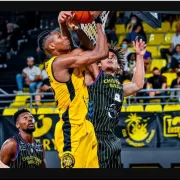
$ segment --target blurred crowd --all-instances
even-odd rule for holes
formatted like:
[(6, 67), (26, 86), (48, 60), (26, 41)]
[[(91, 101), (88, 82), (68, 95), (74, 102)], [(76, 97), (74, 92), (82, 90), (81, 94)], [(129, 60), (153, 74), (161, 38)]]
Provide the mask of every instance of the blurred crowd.
[[(53, 19), (52, 21), (47, 21), (48, 18), (42, 19), (41, 12), (26, 12), (24, 13), (20, 13), (15, 16), (17, 18), (12, 22), (8, 21), (2, 23), (0, 27), (0, 68), (6, 68), (8, 59), (10, 59), (13, 55), (17, 55), (22, 49), (24, 44), (28, 42), (32, 32), (41, 29), (53, 29), (54, 27), (58, 28), (56, 23), (57, 19)], [(115, 43), (124, 50), (125, 55), (124, 56), (126, 62), (122, 78), (122, 82), (126, 80), (131, 80), (136, 66), (136, 55), (132, 49), (132, 41), (134, 41), (137, 35), (141, 40), (144, 40), (147, 44), (148, 40), (147, 35), (142, 24), (142, 22), (137, 16), (133, 15), (129, 16), (129, 19), (125, 16), (124, 12), (120, 12), (118, 17), (117, 12), (111, 11), (105, 25), (105, 30), (109, 44), (111, 42)], [(146, 75), (147, 74), (152, 72), (152, 76), (145, 79), (144, 89), (165, 89), (168, 87), (167, 82), (167, 78), (162, 74), (166, 72), (176, 73), (177, 77), (172, 82), (170, 88), (180, 88), (180, 23), (176, 23), (176, 31), (172, 37), (171, 42), (169, 48), (163, 48), (160, 50), (161, 58), (166, 60), (167, 65), (161, 69), (156, 68), (155, 66), (152, 70), (150, 67), (152, 60), (152, 52), (147, 50), (146, 54), (144, 56), (144, 66)], [(29, 91), (32, 93), (39, 92), (47, 92), (51, 91), (48, 81), (48, 78), (44, 68), (41, 69), (35, 65), (34, 61), (35, 59), (30, 55), (27, 59), (27, 67), (23, 68), (22, 73), (17, 74), (16, 78), (17, 86), (17, 90), (13, 93), (22, 92), (24, 87), (29, 87)], [(116, 24), (124, 24), (128, 31), (123, 40), (119, 43), (119, 36), (116, 32)], [(168, 92), (158, 91), (153, 92), (143, 93), (141, 92), (133, 96), (149, 96), (151, 97), (166, 96)], [(37, 46), (35, 44), (37, 62), (44, 62), (45, 57)], [(162, 15), (162, 21), (168, 21), (172, 25), (173, 21), (175, 21), (177, 16), (173, 15)], [(175, 91), (170, 93), (170, 95), (173, 99), (174, 95), (179, 96), (179, 91)], [(79, 41), (72, 31), (73, 36), (75, 44), (79, 45)], [(36, 96), (36, 104), (38, 105), (41, 100), (41, 96)], [(174, 100), (180, 102), (180, 98), (175, 98)], [(165, 102), (167, 98), (162, 98), (161, 101)]]

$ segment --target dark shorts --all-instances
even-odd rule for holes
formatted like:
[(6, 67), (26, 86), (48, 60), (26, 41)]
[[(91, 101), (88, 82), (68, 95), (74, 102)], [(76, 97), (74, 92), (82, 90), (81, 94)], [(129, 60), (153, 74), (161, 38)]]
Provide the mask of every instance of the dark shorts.
[(98, 145), (98, 156), (99, 160), (100, 168), (121, 168), (121, 161), (120, 157), (121, 149), (121, 142), (119, 138), (115, 137), (101, 136), (97, 135)]

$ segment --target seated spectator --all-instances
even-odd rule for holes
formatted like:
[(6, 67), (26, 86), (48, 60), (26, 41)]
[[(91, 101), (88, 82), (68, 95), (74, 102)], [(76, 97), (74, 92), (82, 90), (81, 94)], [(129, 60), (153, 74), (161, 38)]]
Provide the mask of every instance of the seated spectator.
[(115, 11), (111, 11), (109, 14), (105, 23), (105, 31), (107, 38), (108, 43), (114, 42), (112, 43), (117, 44), (118, 41), (118, 37), (115, 31), (116, 14), (116, 13)]
[(137, 16), (133, 15), (131, 18), (131, 24), (129, 28), (129, 32), (126, 36), (126, 38), (130, 44), (133, 40), (134, 42), (137, 36), (144, 41), (146, 41), (147, 37), (146, 39), (146, 33), (145, 35), (144, 29), (142, 25), (142, 24)]
[[(16, 80), (18, 88), (18, 91), (21, 92), (22, 94), (23, 90), (23, 85), (29, 86), (30, 93), (35, 93), (37, 88), (41, 87), (42, 81), (40, 81), (39, 76), (41, 72), (39, 67), (35, 66), (34, 63), (34, 58), (32, 57), (28, 57), (27, 59), (27, 63), (28, 67), (24, 68), (22, 72), (22, 74), (17, 74), (16, 76)], [(17, 91), (14, 91), (15, 94)]]
[[(42, 80), (42, 84), (36, 91), (37, 93), (48, 92), (52, 92), (51, 85), (50, 87), (49, 79), (47, 73), (45, 69), (44, 68), (41, 72), (40, 79)], [(38, 107), (41, 101), (41, 97), (43, 96), (39, 95), (37, 95), (36, 94), (35, 99), (36, 104)]]
[(151, 52), (147, 51), (146, 52), (143, 58), (144, 58), (144, 65), (145, 73), (150, 73), (150, 65), (152, 57)]
[(171, 44), (171, 45), (169, 49), (164, 48), (160, 49), (161, 57), (164, 59), (166, 59), (168, 65), (169, 63), (168, 59), (167, 54), (171, 56), (175, 53), (175, 48), (177, 44), (180, 44), (180, 26), (179, 22), (176, 26), (176, 33), (173, 37), (172, 35)]
[(20, 38), (20, 29), (18, 25), (13, 23), (8, 23), (7, 26), (7, 39), (9, 42), (11, 49), (11, 51), (13, 54), (17, 54), (18, 48), (18, 41)]
[(127, 57), (127, 61), (126, 66), (124, 70), (124, 79), (128, 79), (131, 80), (135, 71), (136, 63), (136, 53), (130, 53)]
[(0, 68), (7, 68), (7, 62), (8, 58), (7, 54), (8, 50), (8, 43), (6, 39), (1, 39), (0, 42)]
[(180, 44), (177, 44), (175, 50), (176, 51), (175, 54), (172, 55), (171, 64), (172, 73), (173, 71), (174, 73), (176, 68), (180, 68)]
[(121, 44), (121, 49), (122, 47), (124, 54), (124, 58), (126, 62), (127, 60), (127, 56), (132, 52), (128, 47), (128, 40), (126, 39), (124, 39)]
[(124, 55), (125, 64), (124, 69), (124, 73), (125, 77), (128, 71), (129, 71), (128, 66), (128, 62), (127, 58), (130, 53), (132, 53), (132, 51), (128, 49), (128, 41), (125, 39), (124, 39), (121, 44), (121, 48), (123, 49)]
[(108, 43), (114, 42), (112, 43), (116, 44), (118, 41), (118, 37), (115, 31), (116, 30), (110, 29), (106, 29), (108, 30), (105, 30), (106, 35)]
[[(177, 71), (177, 78), (173, 80), (170, 88), (179, 88), (179, 91), (171, 91), (170, 94), (171, 99), (176, 99), (178, 100), (176, 101), (180, 102), (180, 68), (178, 68)], [(175, 98), (174, 97), (174, 96), (178, 96)]]
[[(167, 80), (165, 76), (161, 75), (159, 70), (156, 66), (153, 70), (153, 76), (149, 78), (148, 79), (146, 89), (151, 89), (150, 83), (151, 84), (153, 89), (166, 89), (167, 87)], [(150, 97), (161, 96), (165, 96), (166, 94), (166, 92), (164, 91), (150, 91), (152, 92), (148, 92), (148, 93)], [(165, 98), (162, 98), (161, 101), (164, 102), (165, 102)]]

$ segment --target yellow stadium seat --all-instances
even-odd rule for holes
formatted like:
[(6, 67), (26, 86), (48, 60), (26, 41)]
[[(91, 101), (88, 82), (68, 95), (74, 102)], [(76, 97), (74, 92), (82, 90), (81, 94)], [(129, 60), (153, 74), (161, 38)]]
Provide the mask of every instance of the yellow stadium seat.
[(147, 112), (161, 112), (162, 110), (162, 106), (158, 104), (159, 105), (153, 104), (149, 105), (146, 105), (145, 110)]
[(30, 109), (32, 108), (27, 108), (27, 111), (28, 109), (31, 113), (31, 114), (35, 115), (36, 113), (36, 109), (34, 108)]
[(148, 78), (153, 76), (153, 74), (151, 73), (147, 73), (149, 74), (145, 74), (145, 78), (147, 78), (148, 80)]
[(120, 15), (120, 11), (116, 11), (116, 16), (118, 19)]
[(21, 107), (22, 108), (26, 106), (25, 102), (14, 102), (10, 104), (9, 107), (15, 107), (20, 108)]
[(118, 43), (117, 46), (119, 47), (124, 39), (125, 39), (125, 36), (121, 35), (120, 35), (118, 39)]
[(144, 111), (144, 107), (141, 105), (130, 105), (128, 106), (127, 107), (126, 112), (143, 112)]
[(129, 79), (127, 79), (123, 81), (123, 85), (124, 84), (131, 82)]
[(180, 21), (174, 21), (172, 25), (172, 29), (171, 27), (170, 31), (175, 33), (176, 31), (176, 26), (179, 22), (180, 24)]
[(167, 33), (165, 36), (164, 41), (161, 43), (164, 45), (169, 45), (169, 47), (170, 47), (172, 36), (175, 34), (173, 33)]
[(164, 40), (164, 34), (150, 34), (149, 41), (148, 40), (148, 45), (160, 45)]
[(142, 23), (145, 33), (152, 33), (156, 30), (150, 26), (146, 23)]
[(130, 22), (128, 25), (127, 23), (126, 29), (126, 33), (130, 32), (129, 31), (129, 28), (131, 24)]
[(161, 28), (159, 28), (155, 29), (155, 32), (158, 33), (165, 33), (170, 31), (170, 23), (168, 22), (162, 22), (161, 24)]
[(37, 114), (58, 114), (59, 112), (58, 108), (44, 108), (40, 107), (39, 109), (38, 107)]
[(177, 105), (173, 104), (166, 104), (164, 107), (164, 111), (180, 111), (180, 105), (176, 104)]
[(15, 101), (14, 99), (13, 103), (10, 104), (10, 107), (24, 107), (26, 103), (26, 100), (31, 97), (28, 95), (23, 96), (17, 95), (16, 94)]
[[(29, 108), (30, 107), (30, 103), (26, 103), (25, 106), (25, 108)], [(33, 101), (32, 106), (36, 106), (36, 103), (34, 102)], [(42, 105), (41, 101), (38, 106), (42, 106)]]
[(126, 32), (124, 24), (116, 24), (115, 27), (116, 34), (126, 34)]
[(43, 105), (41, 106), (56, 106), (56, 102), (45, 102), (41, 104)]
[(23, 92), (29, 93), (29, 87), (24, 87), (23, 90)]
[(147, 51), (151, 52), (152, 56), (152, 58), (156, 58), (157, 56), (157, 47), (155, 46), (147, 46)]
[(121, 112), (125, 112), (125, 106), (122, 106), (121, 111)]
[(123, 104), (127, 104), (127, 97), (124, 97)]
[(134, 48), (132, 47), (128, 47), (128, 48), (131, 52), (135, 52)]
[(14, 102), (26, 102), (27, 99), (31, 97), (28, 95), (24, 95), (26, 96), (22, 95), (24, 96), (18, 95), (16, 95)]
[(161, 99), (150, 99), (150, 101), (148, 102), (153, 103), (160, 103), (161, 101)]
[(164, 67), (165, 67), (167, 63), (165, 59), (154, 59), (151, 61), (150, 70), (151, 72), (155, 66), (156, 67), (160, 70)]
[(40, 71), (41, 70), (44, 68), (44, 64), (39, 64)]
[(171, 48), (170, 47), (169, 45), (162, 45), (158, 47), (157, 53), (157, 57), (160, 58), (161, 58), (161, 54), (160, 51), (162, 48), (167, 49)]
[(15, 112), (18, 111), (18, 108), (5, 108), (3, 111), (3, 116), (10, 116), (14, 115)]
[(166, 77), (167, 79), (167, 86), (170, 87), (173, 80), (177, 78), (177, 77), (176, 73), (163, 73), (162, 75)]

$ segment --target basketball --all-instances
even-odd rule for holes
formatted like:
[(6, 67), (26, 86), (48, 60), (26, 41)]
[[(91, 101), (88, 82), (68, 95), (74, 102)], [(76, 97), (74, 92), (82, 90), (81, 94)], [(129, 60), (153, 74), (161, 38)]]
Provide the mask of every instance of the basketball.
[(91, 23), (94, 19), (91, 17), (90, 12), (91, 11), (74, 11), (75, 14), (74, 19), (75, 21), (79, 23), (86, 24)]

